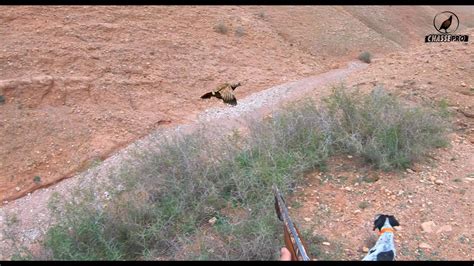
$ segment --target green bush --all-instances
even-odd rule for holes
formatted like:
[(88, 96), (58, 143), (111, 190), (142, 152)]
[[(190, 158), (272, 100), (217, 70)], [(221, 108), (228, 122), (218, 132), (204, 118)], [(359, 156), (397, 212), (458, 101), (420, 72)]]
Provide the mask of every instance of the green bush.
[[(295, 104), (272, 114), (272, 119), (250, 122), (249, 135), (242, 136), (236, 132), (230, 135), (216, 128), (203, 128), (192, 134), (168, 138), (153, 149), (137, 151), (132, 161), (123, 165), (118, 176), (113, 181), (110, 191), (112, 199), (104, 204), (96, 200), (96, 192), (81, 186), (73, 196), (73, 200), (53, 198), (51, 208), (58, 216), (59, 223), (49, 229), (44, 243), (49, 255), (42, 259), (65, 260), (145, 260), (168, 259), (249, 260), (273, 260), (282, 244), (281, 225), (276, 217), (271, 186), (276, 183), (284, 194), (288, 194), (302, 179), (305, 172), (323, 168), (328, 157), (335, 153), (359, 154), (378, 167), (385, 169), (405, 167), (430, 148), (445, 144), (444, 135), (446, 123), (433, 111), (422, 108), (410, 108), (402, 105), (393, 97), (378, 88), (367, 96), (346, 93), (344, 88), (336, 88), (323, 107), (318, 109), (313, 102)], [(211, 227), (208, 222), (214, 216), (217, 220)]]
[(227, 26), (222, 22), (219, 22), (218, 24), (214, 26), (214, 30), (218, 33), (223, 34), (227, 34), (228, 30)]
[(266, 17), (266, 15), (264, 11), (261, 11), (257, 13), (257, 17), (261, 19), (265, 19)]
[(371, 63), (371, 60), (372, 56), (370, 52), (363, 52), (359, 55), (358, 59), (366, 63)]
[(314, 106), (308, 104), (303, 108), (293, 107), (287, 111), (276, 113), (270, 121), (252, 124), (250, 138), (223, 137), (218, 139), (200, 132), (171, 139), (157, 151), (148, 151), (138, 155), (139, 164), (132, 168), (124, 169), (119, 181), (127, 184), (127, 190), (114, 194), (115, 200), (106, 209), (98, 210), (91, 204), (75, 204), (76, 208), (63, 208), (61, 223), (49, 230), (46, 246), (52, 250), (52, 259), (66, 260), (71, 259), (90, 260), (113, 259), (153, 259), (157, 257), (177, 258), (180, 247), (190, 241), (200, 227), (213, 217), (226, 217), (221, 212), (227, 205), (244, 212), (246, 218), (233, 225), (215, 228), (217, 234), (229, 237), (234, 241), (221, 240), (221, 248), (216, 251), (215, 241), (201, 243), (208, 259), (274, 259), (274, 252), (282, 243), (275, 242), (279, 234), (277, 217), (273, 209), (273, 196), (271, 187), (275, 182), (286, 193), (302, 177), (302, 173), (324, 164), (329, 148), (317, 126), (318, 120)]
[(386, 93), (383, 88), (379, 87), (374, 89), (370, 95), (362, 96), (355, 93), (346, 93), (343, 88), (335, 89), (333, 94), (326, 101), (330, 111), (330, 118), (333, 124), (334, 146), (339, 151), (363, 156), (367, 161), (384, 170), (401, 169), (408, 167), (415, 160), (420, 159), (425, 152), (430, 149), (447, 145), (445, 136), (449, 127), (442, 114), (434, 110), (422, 107), (410, 107), (402, 105), (396, 98)]

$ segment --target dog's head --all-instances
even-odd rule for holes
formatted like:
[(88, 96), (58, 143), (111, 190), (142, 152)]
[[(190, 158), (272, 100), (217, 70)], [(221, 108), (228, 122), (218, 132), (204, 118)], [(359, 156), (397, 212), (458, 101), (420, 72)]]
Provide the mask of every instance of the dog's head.
[(379, 214), (375, 216), (374, 225), (373, 231), (374, 230), (375, 230), (377, 227), (380, 231), (383, 226), (386, 220), (387, 219), (388, 219), (390, 224), (392, 227), (400, 225), (393, 215), (391, 215)]

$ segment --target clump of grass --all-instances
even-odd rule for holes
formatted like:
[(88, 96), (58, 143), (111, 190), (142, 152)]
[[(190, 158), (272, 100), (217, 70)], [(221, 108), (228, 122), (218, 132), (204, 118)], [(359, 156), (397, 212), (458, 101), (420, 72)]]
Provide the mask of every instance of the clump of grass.
[(39, 176), (34, 176), (33, 181), (35, 181), (33, 182), (37, 184), (41, 183), (41, 177)]
[(308, 248), (307, 252), (310, 257), (320, 259), (323, 253), (322, 248), (322, 244), (323, 242), (327, 242), (328, 240), (324, 235), (318, 234), (313, 234), (311, 231), (307, 230), (303, 230), (302, 233), (302, 237), (306, 244)]
[(94, 156), (91, 160), (90, 158), (87, 168), (92, 168), (96, 167), (101, 164), (103, 160), (101, 160), (103, 159), (97, 156)]
[[(339, 241), (330, 240), (326, 237), (324, 235), (320, 234), (311, 233), (312, 229), (310, 230), (303, 230), (302, 235), (303, 239), (304, 239), (308, 249), (307, 251), (310, 258), (315, 258), (319, 261), (332, 261), (339, 260), (337, 261), (343, 260), (343, 256), (345, 253), (343, 247)], [(332, 246), (327, 247), (322, 244), (324, 242), (330, 242)]]
[(218, 33), (223, 34), (227, 34), (228, 30), (227, 26), (222, 22), (219, 22), (218, 24), (214, 26), (214, 30)]
[(5, 97), (2, 95), (0, 95), (0, 104), (4, 104), (5, 102)]
[(16, 214), (11, 214), (13, 215), (9, 215), (6, 220), (6, 223), (8, 226), (12, 226), (18, 223), (19, 221), (19, 220)]
[(361, 209), (365, 209), (370, 206), (369, 202), (365, 201), (361, 201), (363, 202), (359, 203), (358, 207)]
[(448, 108), (449, 106), (449, 104), (446, 98), (442, 98), (438, 103), (438, 105), (440, 112), (441, 116), (445, 117), (449, 117), (451, 114)]
[[(279, 222), (273, 209), (274, 200), (271, 190), (272, 184), (276, 184), (284, 194), (291, 192), (295, 185), (302, 182), (304, 173), (316, 169), (323, 170), (328, 156), (338, 152), (360, 154), (381, 168), (399, 167), (420, 155), (422, 151), (442, 141), (442, 125), (435, 115), (420, 109), (405, 108), (392, 98), (378, 91), (365, 98), (356, 97), (338, 89), (326, 101), (326, 107), (318, 109), (313, 102), (295, 104), (273, 114), (270, 120), (250, 122), (249, 133), (246, 137), (236, 136), (236, 132), (230, 136), (215, 128), (203, 128), (191, 134), (162, 139), (156, 149), (137, 151), (134, 160), (124, 165), (110, 189), (112, 200), (104, 202), (97, 202), (97, 194), (94, 190), (81, 187), (72, 199), (52, 201), (51, 208), (58, 216), (59, 223), (51, 228), (46, 235), (45, 247), (50, 251), (45, 259), (66, 260), (153, 260), (158, 258), (173, 259), (246, 260), (268, 260), (277, 258), (275, 252), (283, 244)], [(206, 235), (213, 235), (214, 239), (199, 241), (199, 254), (179, 252), (195, 242), (196, 235), (207, 227)], [(216, 216), (216, 223), (209, 228), (208, 220)], [(239, 215), (230, 216), (226, 213), (231, 209)], [(116, 189), (119, 185), (123, 185), (123, 189)]]
[[(2, 230), (1, 234), (3, 235), (2, 239), (5, 244), (10, 245), (10, 247), (13, 252), (11, 260), (33, 260), (36, 258), (32, 256), (32, 253), (27, 247), (22, 244), (25, 239), (24, 232), (20, 228), (20, 220), (15, 212), (5, 212), (3, 216), (6, 227)], [(17, 234), (20, 234), (24, 237), (19, 239), (18, 240)]]
[(463, 244), (469, 243), (471, 241), (463, 234), (462, 233), (460, 237), (459, 235), (458, 241)]
[(380, 178), (378, 174), (375, 172), (371, 174), (364, 174), (362, 175), (354, 181), (356, 182), (363, 183), (361, 182), (372, 183), (377, 182)]
[(279, 235), (278, 222), (273, 207), (272, 184), (277, 184), (283, 192), (287, 192), (303, 177), (302, 173), (324, 164), (329, 148), (318, 126), (319, 121), (314, 106), (307, 105), (303, 108), (290, 107), (286, 110), (274, 114), (271, 121), (252, 124), (250, 136), (237, 145), (235, 136), (218, 139), (214, 134), (200, 132), (171, 139), (161, 145), (159, 151), (147, 151), (137, 156), (140, 163), (135, 167), (123, 170), (119, 182), (127, 184), (127, 189), (114, 195), (115, 200), (103, 209), (97, 209), (94, 204), (74, 203), (75, 208), (65, 208), (60, 224), (49, 230), (46, 245), (51, 251), (51, 259), (68, 260), (78, 260), (152, 259), (158, 257), (176, 258), (179, 250), (188, 243), (191, 237), (212, 217), (223, 217), (222, 210), (228, 206), (242, 211), (244, 217), (236, 223), (214, 228), (216, 234), (222, 237), (220, 249), (215, 247), (217, 240), (203, 243), (203, 251), (208, 259), (275, 259), (274, 251), (282, 244), (275, 241)]
[(358, 59), (366, 63), (371, 63), (372, 56), (370, 52), (365, 51), (361, 53), (358, 57)]
[(257, 13), (257, 17), (261, 19), (265, 19), (266, 15), (264, 11), (261, 11)]
[(370, 95), (359, 95), (355, 93), (348, 93), (341, 87), (335, 89), (333, 94), (326, 99), (330, 112), (334, 136), (334, 147), (339, 151), (363, 156), (367, 161), (384, 170), (405, 169), (415, 160), (420, 159), (425, 152), (430, 149), (447, 145), (445, 136), (449, 126), (440, 113), (428, 108), (403, 106), (394, 96), (389, 95), (382, 87), (376, 87)]

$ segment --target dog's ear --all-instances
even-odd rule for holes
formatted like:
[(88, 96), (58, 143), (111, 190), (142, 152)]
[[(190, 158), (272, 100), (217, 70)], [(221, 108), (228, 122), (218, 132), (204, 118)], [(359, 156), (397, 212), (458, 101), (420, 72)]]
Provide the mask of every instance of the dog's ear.
[(394, 216), (390, 215), (392, 216), (388, 216), (390, 225), (393, 227), (395, 226), (399, 226), (400, 225), (398, 221), (396, 220)]
[(374, 222), (374, 226), (373, 230), (375, 230), (377, 228), (380, 230), (383, 226), (385, 222), (386, 216), (387, 215), (383, 215), (379, 214), (380, 215), (376, 215)]

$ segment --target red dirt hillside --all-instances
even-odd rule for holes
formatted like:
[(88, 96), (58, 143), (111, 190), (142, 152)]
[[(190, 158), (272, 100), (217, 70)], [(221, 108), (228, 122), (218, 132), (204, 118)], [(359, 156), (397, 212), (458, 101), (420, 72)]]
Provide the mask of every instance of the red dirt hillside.
[[(128, 6), (122, 7), (102, 6), (1, 6), (0, 11), (0, 93), (6, 101), (0, 107), (0, 198), (2, 202), (20, 197), (38, 188), (46, 186), (70, 176), (104, 159), (113, 152), (159, 127), (170, 126), (193, 120), (196, 114), (208, 108), (222, 103), (215, 101), (203, 101), (198, 97), (221, 82), (240, 81), (244, 84), (236, 93), (239, 99), (274, 85), (324, 72), (356, 57), (361, 51), (366, 50), (380, 56), (385, 53), (399, 51), (422, 42), (423, 36), (434, 31), (431, 24), (433, 15), (438, 11), (430, 7), (335, 7), (331, 6), (291, 7), (262, 6), (238, 7), (231, 6), (211, 7)], [(456, 6), (463, 25), (471, 25), (468, 9)]]

